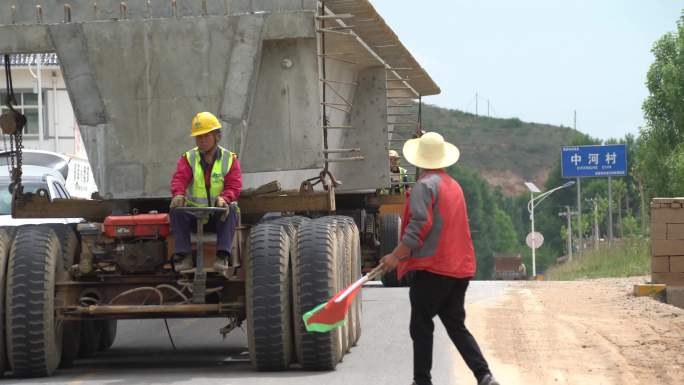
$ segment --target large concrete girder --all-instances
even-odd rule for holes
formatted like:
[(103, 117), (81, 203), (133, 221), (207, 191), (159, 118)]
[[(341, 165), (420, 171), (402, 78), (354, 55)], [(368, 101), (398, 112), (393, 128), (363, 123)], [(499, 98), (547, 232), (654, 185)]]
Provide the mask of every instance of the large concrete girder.
[[(264, 30), (280, 36), (286, 23), (279, 14), (276, 26), (265, 28), (266, 14), (237, 16), (55, 24), (36, 26), (32, 31), (46, 30), (51, 48), (42, 40), (27, 39), (25, 50), (31, 52), (38, 48), (49, 48), (57, 52), (99, 189), (103, 195), (118, 198), (149, 196), (168, 196), (170, 175), (179, 155), (193, 144), (188, 135), (190, 118), (198, 111), (216, 111), (227, 128), (235, 126), (240, 129), (229, 130), (223, 143), (234, 149), (241, 148), (259, 66)], [(292, 22), (298, 24), (307, 19), (313, 25), (311, 13), (305, 16), (291, 14)], [(16, 33), (16, 26), (2, 26), (0, 30), (0, 37)], [(0, 48), (6, 52), (7, 47), (0, 44)]]
[[(243, 14), (253, 12), (279, 12), (309, 10), (315, 10), (315, 0), (175, 0), (175, 10), (172, 5), (172, 0), (131, 0), (127, 1), (115, 0), (0, 0), (0, 24), (33, 24), (40, 23), (47, 24), (64, 22), (67, 17), (64, 5), (69, 4), (71, 22), (79, 22), (128, 19), (169, 18), (179, 18), (191, 16), (232, 15)], [(41, 8), (40, 17), (37, 8), (38, 4)], [(125, 12), (122, 8), (121, 3), (125, 3)]]

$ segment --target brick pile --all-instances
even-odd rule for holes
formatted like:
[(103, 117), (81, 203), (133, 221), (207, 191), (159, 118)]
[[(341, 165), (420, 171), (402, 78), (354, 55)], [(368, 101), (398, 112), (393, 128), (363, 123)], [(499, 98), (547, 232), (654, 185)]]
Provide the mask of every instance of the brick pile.
[(651, 204), (651, 231), (652, 253), (652, 283), (661, 283), (671, 286), (684, 286), (684, 198), (654, 198)]

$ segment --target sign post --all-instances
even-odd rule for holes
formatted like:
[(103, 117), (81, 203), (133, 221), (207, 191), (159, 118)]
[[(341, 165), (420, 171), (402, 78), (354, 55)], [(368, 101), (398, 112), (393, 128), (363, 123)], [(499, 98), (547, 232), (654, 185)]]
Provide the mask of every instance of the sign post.
[(577, 184), (578, 188), (577, 193), (579, 246), (578, 250), (581, 255), (582, 247), (581, 204), (580, 178), (589, 177), (609, 177), (609, 183), (608, 189), (609, 197), (609, 219), (608, 232), (610, 243), (612, 243), (612, 188), (611, 184), (613, 176), (625, 176), (627, 172), (627, 153), (625, 144), (613, 144), (609, 145), (571, 146), (565, 146), (561, 148), (561, 173), (563, 178), (577, 178)]

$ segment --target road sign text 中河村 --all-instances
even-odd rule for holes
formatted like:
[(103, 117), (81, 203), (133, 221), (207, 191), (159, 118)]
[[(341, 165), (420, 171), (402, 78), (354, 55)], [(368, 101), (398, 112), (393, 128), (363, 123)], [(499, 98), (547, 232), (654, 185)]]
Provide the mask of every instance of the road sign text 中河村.
[(575, 146), (561, 147), (561, 169), (563, 178), (600, 177), (621, 176), (625, 176), (627, 168), (626, 145), (622, 144), (615, 145)]

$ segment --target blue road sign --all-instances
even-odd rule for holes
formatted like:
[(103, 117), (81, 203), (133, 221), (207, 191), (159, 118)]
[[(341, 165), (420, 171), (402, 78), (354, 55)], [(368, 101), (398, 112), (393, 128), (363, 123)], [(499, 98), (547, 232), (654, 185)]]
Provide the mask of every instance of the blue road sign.
[(626, 144), (618, 144), (616, 145), (576, 146), (566, 147), (562, 147), (561, 152), (561, 168), (563, 178), (592, 177), (626, 176), (627, 166)]

